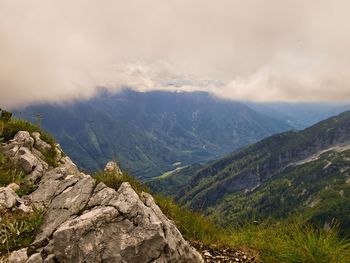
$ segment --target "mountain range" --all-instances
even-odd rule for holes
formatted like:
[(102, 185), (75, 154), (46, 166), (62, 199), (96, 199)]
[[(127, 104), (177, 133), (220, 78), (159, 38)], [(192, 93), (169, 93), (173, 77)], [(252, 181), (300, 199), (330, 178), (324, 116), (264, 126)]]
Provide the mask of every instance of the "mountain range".
[(171, 195), (182, 205), (207, 214), (223, 225), (237, 224), (255, 220), (265, 220), (271, 218), (286, 218), (293, 214), (301, 214), (309, 220), (321, 225), (330, 224), (336, 221), (341, 224), (343, 233), (350, 231), (350, 178), (349, 174), (350, 162), (350, 110), (300, 131), (290, 131), (272, 136), (236, 151), (218, 160), (205, 165), (188, 166), (149, 181), (148, 185), (155, 191)]
[[(0, 161), (0, 177), (2, 213), (0, 259), (10, 262), (77, 262), (82, 260), (103, 262), (105, 258), (117, 261), (121, 258), (129, 262), (152, 262), (159, 259), (164, 262), (252, 262), (349, 262), (349, 250), (350, 244), (346, 238), (349, 232), (350, 192), (350, 147), (348, 139), (350, 111), (320, 123), (304, 131), (284, 133), (286, 139), (276, 140), (282, 150), (280, 152), (273, 142), (276, 138), (283, 138), (283, 134), (273, 136), (245, 148), (248, 159), (254, 152), (267, 150), (273, 155), (272, 149), (281, 155), (284, 150), (294, 151), (287, 162), (283, 157), (278, 163), (288, 163), (280, 169), (270, 168), (271, 174), (255, 186), (244, 191), (226, 192), (216, 207), (203, 205), (200, 209), (222, 226), (186, 208), (189, 202), (182, 203), (191, 187), (193, 176), (212, 165), (195, 164), (176, 169), (150, 181), (182, 185), (183, 192), (173, 187), (173, 194), (184, 207), (174, 204), (171, 199), (160, 195), (151, 196), (145, 186), (126, 173), (122, 172), (115, 161), (109, 162), (104, 169), (91, 176), (79, 170), (50, 135), (31, 123), (18, 119), (11, 119), (11, 113), (3, 111), (0, 117), (1, 126)], [(231, 159), (238, 173), (247, 169), (247, 162)], [(293, 218), (293, 214), (298, 214), (308, 221)], [(299, 153), (299, 147), (303, 147), (310, 152)], [(266, 156), (267, 165), (275, 163)], [(260, 169), (257, 165), (256, 172), (260, 178)], [(225, 170), (233, 168), (229, 164)], [(215, 170), (220, 174), (218, 165)], [(217, 176), (218, 181), (225, 179)], [(248, 183), (253, 183), (248, 176)]]
[(81, 101), (63, 105), (40, 105), (28, 107), (15, 113), (18, 117), (37, 122), (46, 130), (53, 134), (67, 154), (84, 170), (90, 171), (101, 169), (106, 162), (111, 159), (118, 160), (124, 170), (129, 169), (134, 175), (142, 180), (162, 174), (167, 171), (194, 163), (204, 163), (220, 157), (234, 150), (274, 134), (294, 128), (284, 121), (275, 119), (261, 114), (242, 103), (216, 98), (207, 93), (202, 92), (186, 93), (162, 92), (154, 92), (142, 93), (127, 89), (117, 94), (102, 92), (99, 96), (87, 101)]

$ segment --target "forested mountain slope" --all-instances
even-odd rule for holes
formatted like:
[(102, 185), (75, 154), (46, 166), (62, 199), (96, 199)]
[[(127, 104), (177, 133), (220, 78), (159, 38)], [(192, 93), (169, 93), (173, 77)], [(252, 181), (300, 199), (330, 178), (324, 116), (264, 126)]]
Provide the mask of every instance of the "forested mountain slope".
[(118, 94), (103, 93), (97, 97), (88, 101), (82, 101), (64, 105), (48, 105), (34, 106), (15, 112), (19, 117), (34, 121), (36, 115), (41, 123), (42, 127), (51, 132), (57, 139), (63, 148), (80, 167), (87, 170), (95, 170), (102, 167), (108, 160), (113, 159), (119, 160), (124, 169), (130, 169), (133, 174), (142, 179), (160, 175), (166, 171), (174, 169), (173, 163), (183, 166), (197, 162), (204, 163), (222, 156), (233, 150), (254, 142), (267, 136), (292, 128), (285, 123), (265, 116), (238, 102), (222, 100), (213, 97), (207, 93), (198, 92), (192, 93), (156, 92), (142, 93), (128, 90)]
[[(350, 178), (348, 172), (350, 165), (350, 112), (345, 112), (337, 116), (330, 118), (300, 132), (288, 132), (272, 136), (235, 152), (219, 160), (204, 166), (197, 167), (195, 172), (189, 174), (185, 173), (191, 170), (191, 166), (168, 176), (149, 183), (152, 189), (175, 195), (178, 202), (183, 205), (198, 210), (203, 211), (223, 224), (235, 224), (255, 220), (262, 220), (273, 217), (278, 218), (286, 218), (293, 213), (299, 213), (320, 224), (329, 224), (334, 220), (341, 222), (342, 227), (349, 230), (350, 214)], [(164, 180), (168, 183), (175, 181), (176, 185), (172, 188), (170, 184), (165, 187)], [(182, 183), (172, 177), (185, 178)], [(182, 189), (178, 193), (174, 194), (175, 189)]]

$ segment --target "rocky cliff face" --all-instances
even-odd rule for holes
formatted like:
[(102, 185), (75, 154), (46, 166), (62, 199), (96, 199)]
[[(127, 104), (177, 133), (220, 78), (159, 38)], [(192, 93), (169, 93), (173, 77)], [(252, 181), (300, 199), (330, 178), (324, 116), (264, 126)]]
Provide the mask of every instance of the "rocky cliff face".
[(67, 262), (203, 262), (202, 258), (198, 252), (185, 241), (172, 221), (166, 217), (155, 203), (151, 195), (145, 193), (137, 194), (128, 183), (123, 183), (117, 191), (102, 183), (98, 183), (90, 176), (80, 172), (72, 161), (62, 153), (60, 147), (56, 145), (58, 167), (54, 168), (47, 164), (43, 155), (50, 146), (40, 139), (40, 134), (33, 134), (23, 131), (17, 134), (14, 139), (0, 146), (0, 152), (7, 156), (14, 166), (24, 171), (27, 175), (27, 180), (32, 182), (37, 186), (36, 190), (27, 196), (19, 198), (14, 191), (17, 186), (13, 184), (0, 189), (0, 205), (5, 209), (23, 209), (29, 211), (35, 207), (43, 207), (45, 211), (44, 221), (34, 241), (29, 247), (13, 252), (8, 259), (9, 263), (20, 262), (34, 263)]

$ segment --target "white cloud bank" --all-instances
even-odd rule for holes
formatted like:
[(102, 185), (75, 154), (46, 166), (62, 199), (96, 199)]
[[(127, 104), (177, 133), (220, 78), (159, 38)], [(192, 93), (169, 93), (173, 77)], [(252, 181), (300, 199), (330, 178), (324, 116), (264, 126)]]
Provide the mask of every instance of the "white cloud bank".
[(350, 17), (348, 13), (350, 2), (346, 0), (295, 0), (291, 1), (271, 0), (218, 0), (214, 1), (192, 0), (130, 0), (126, 1), (116, 0), (44, 0), (0, 0), (0, 105), (4, 107), (20, 106), (41, 102), (57, 102), (88, 98), (95, 94), (98, 86), (106, 86), (115, 91), (126, 85), (144, 91), (164, 89), (169, 90), (204, 90), (225, 98), (241, 100), (268, 101), (337, 101), (350, 100)]

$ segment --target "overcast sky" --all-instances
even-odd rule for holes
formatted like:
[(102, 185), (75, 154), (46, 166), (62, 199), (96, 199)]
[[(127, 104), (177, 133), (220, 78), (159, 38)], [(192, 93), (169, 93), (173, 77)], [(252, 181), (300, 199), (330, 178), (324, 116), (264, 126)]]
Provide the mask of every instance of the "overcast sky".
[(20, 106), (41, 102), (57, 102), (88, 98), (96, 94), (96, 86), (106, 86), (116, 92), (123, 86), (129, 86), (142, 91), (163, 89), (178, 90), (206, 90), (218, 96), (231, 99), (261, 101), (337, 101), (350, 100), (350, 0), (154, 0), (0, 0), (0, 107)]

